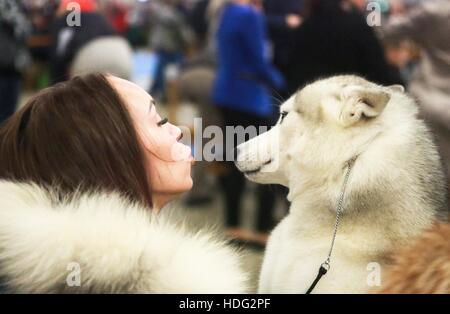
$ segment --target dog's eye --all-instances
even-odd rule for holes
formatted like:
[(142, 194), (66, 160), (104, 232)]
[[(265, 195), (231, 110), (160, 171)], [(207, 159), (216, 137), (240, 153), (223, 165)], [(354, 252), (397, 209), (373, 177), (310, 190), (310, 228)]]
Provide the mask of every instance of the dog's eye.
[(281, 118), (280, 116), (280, 124), (282, 123), (284, 119), (288, 114), (288, 112), (286, 111), (282, 111), (280, 114)]

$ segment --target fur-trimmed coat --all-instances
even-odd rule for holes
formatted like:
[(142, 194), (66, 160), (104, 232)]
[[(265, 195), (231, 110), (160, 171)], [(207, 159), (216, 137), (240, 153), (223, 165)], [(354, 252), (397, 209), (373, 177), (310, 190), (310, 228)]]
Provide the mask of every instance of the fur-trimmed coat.
[(97, 193), (83, 194), (69, 201), (57, 201), (45, 190), (35, 185), (15, 183), (0, 181), (0, 279), (3, 291), (15, 293), (239, 293), (246, 292), (246, 275), (242, 272), (237, 252), (226, 246), (224, 242), (207, 233), (190, 233), (183, 227), (170, 221), (163, 211), (159, 214), (155, 214), (114, 194)]

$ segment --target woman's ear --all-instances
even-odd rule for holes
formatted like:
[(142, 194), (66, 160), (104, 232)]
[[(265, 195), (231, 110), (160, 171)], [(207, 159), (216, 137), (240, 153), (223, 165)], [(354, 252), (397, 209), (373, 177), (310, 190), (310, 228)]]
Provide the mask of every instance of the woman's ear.
[(374, 118), (380, 115), (390, 100), (391, 97), (389, 93), (380, 88), (374, 87), (350, 86), (346, 86), (341, 95), (342, 107), (339, 119), (342, 125), (346, 127), (351, 126), (359, 122), (370, 118)]

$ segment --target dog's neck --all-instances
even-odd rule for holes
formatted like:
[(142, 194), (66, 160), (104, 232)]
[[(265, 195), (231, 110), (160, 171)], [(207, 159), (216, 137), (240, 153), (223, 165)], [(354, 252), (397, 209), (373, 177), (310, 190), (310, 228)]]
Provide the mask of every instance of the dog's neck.
[[(352, 183), (350, 178), (347, 191), (345, 195), (342, 210), (342, 222), (339, 233), (348, 235), (352, 234), (356, 235), (360, 232), (365, 235), (369, 229), (376, 233), (381, 231), (388, 236), (392, 233), (392, 239), (408, 239), (410, 235), (415, 234), (421, 229), (428, 227), (434, 220), (433, 213), (419, 204), (409, 194), (393, 193), (388, 193), (387, 189), (391, 186), (388, 181), (376, 190), (367, 190), (356, 182)], [(291, 189), (288, 198), (292, 203), (290, 213), (302, 224), (301, 228), (316, 233), (321, 229), (327, 234), (333, 230), (339, 196), (342, 190), (347, 167), (343, 166), (341, 172), (338, 168), (334, 174), (330, 171), (329, 176), (316, 177), (312, 180), (305, 182), (296, 189)], [(336, 183), (332, 189), (327, 189), (327, 181), (335, 181)], [(356, 160), (354, 172), (364, 171), (364, 167), (359, 167)]]

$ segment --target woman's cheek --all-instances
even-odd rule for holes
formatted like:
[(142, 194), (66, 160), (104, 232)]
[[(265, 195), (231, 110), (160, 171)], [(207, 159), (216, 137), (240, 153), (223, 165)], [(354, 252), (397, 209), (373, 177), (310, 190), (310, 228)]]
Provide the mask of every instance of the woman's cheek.
[(147, 132), (147, 143), (151, 143), (147, 148), (147, 149), (162, 160), (168, 162), (173, 162), (190, 160), (192, 155), (191, 148), (179, 142), (165, 132), (160, 132), (162, 130), (158, 129), (151, 132)]

